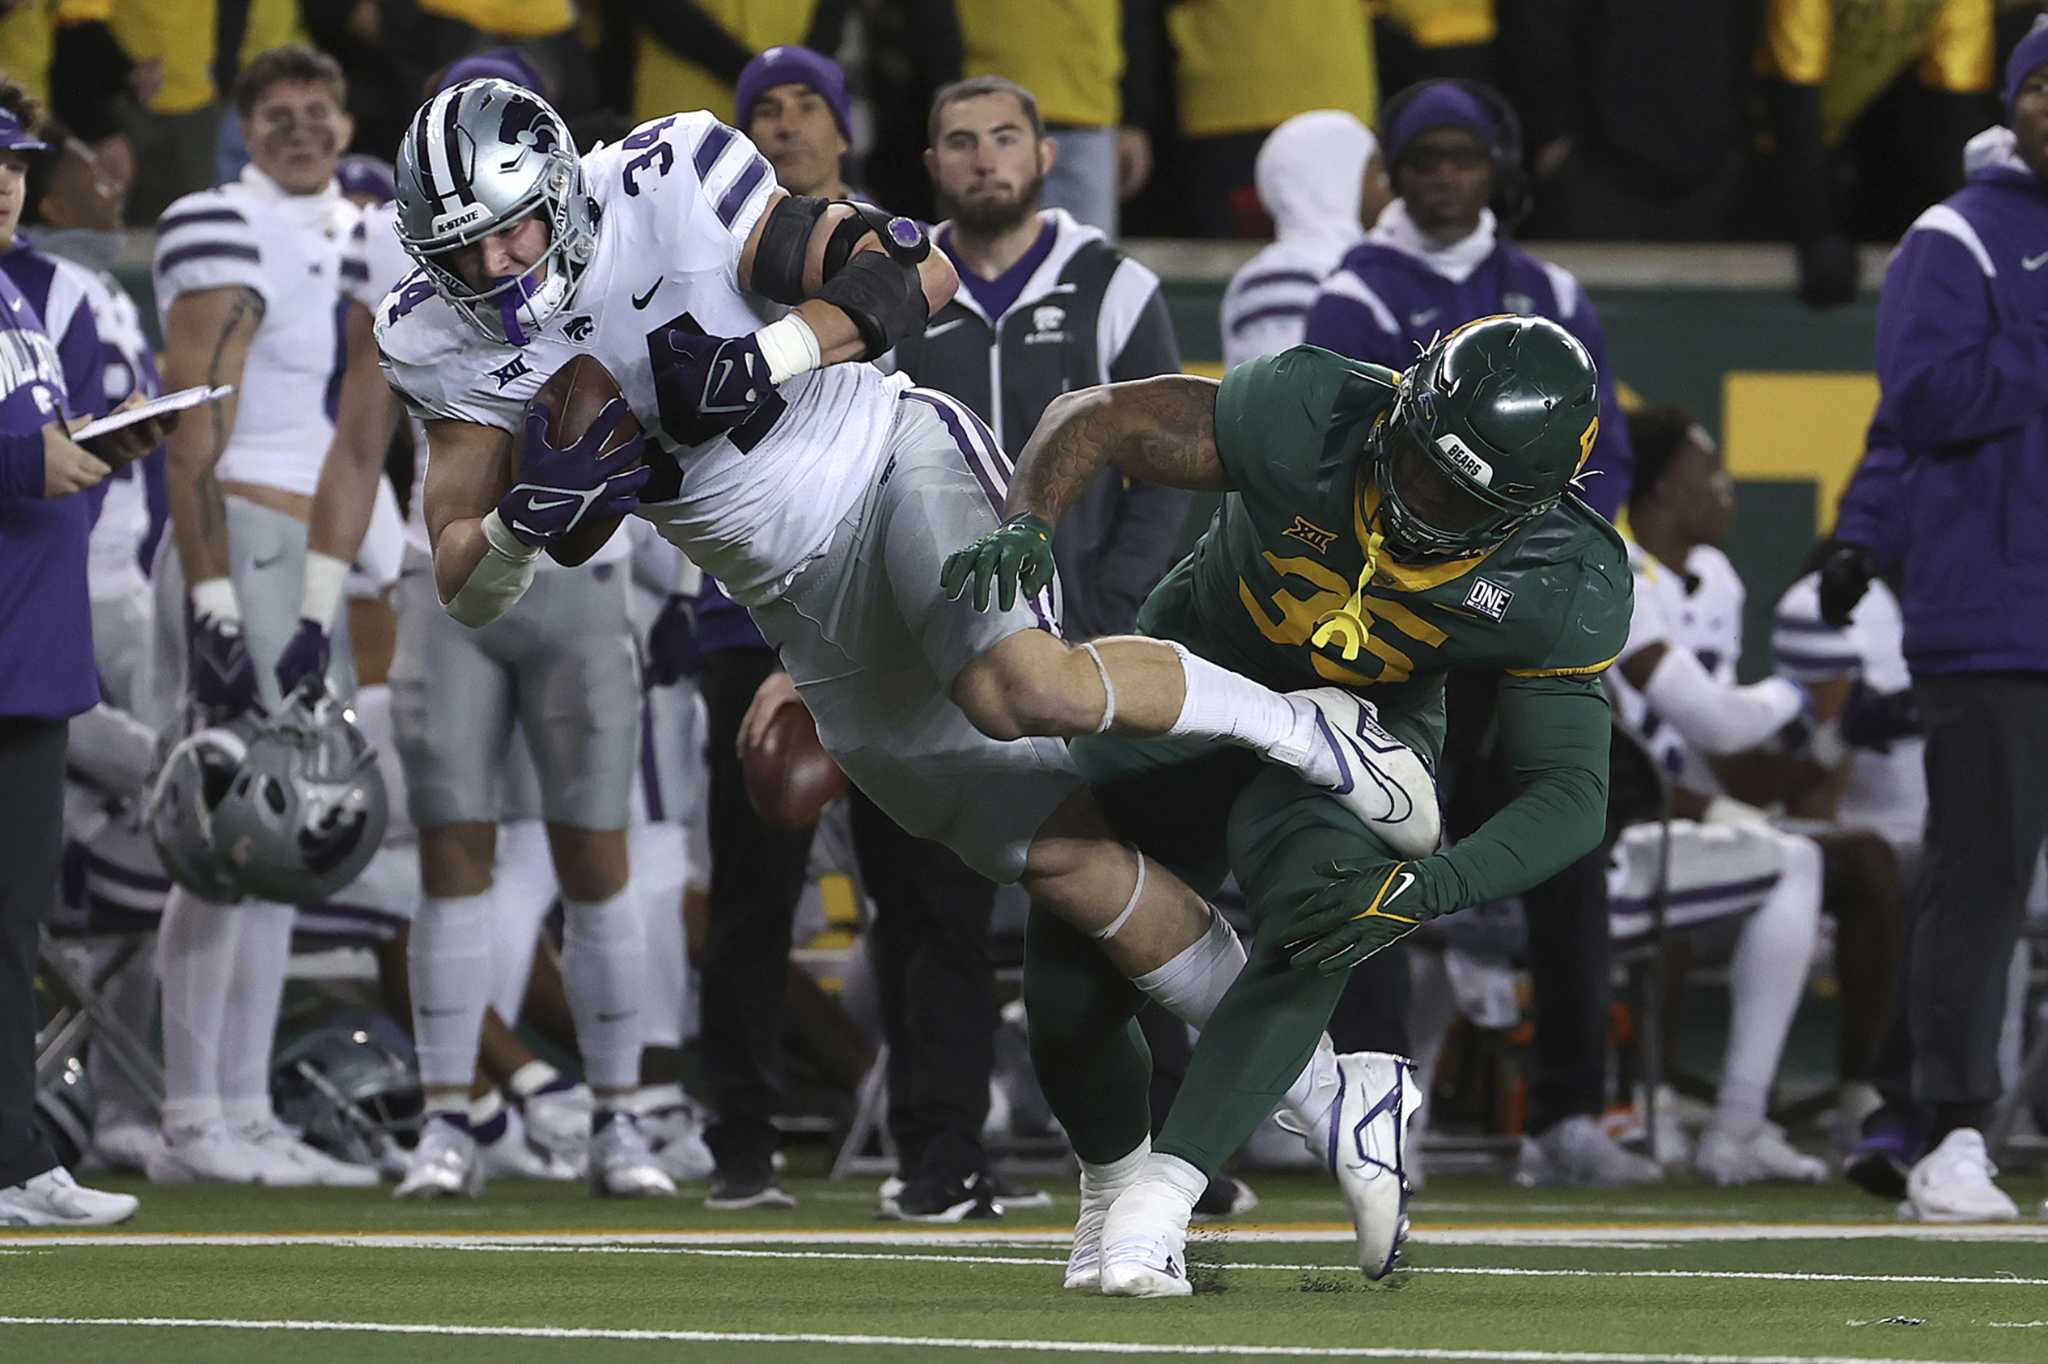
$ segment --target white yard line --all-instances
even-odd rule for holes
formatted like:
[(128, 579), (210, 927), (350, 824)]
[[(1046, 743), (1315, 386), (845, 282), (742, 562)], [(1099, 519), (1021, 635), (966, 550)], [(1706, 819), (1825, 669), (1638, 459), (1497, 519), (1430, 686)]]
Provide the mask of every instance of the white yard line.
[(112, 1318), (0, 1316), (0, 1326), (169, 1329), (366, 1334), (544, 1340), (727, 1344), (785, 1344), (1139, 1356), (1374, 1359), (1414, 1359), (1436, 1361), (1500, 1361), (1506, 1364), (1972, 1364), (1965, 1361), (1903, 1361), (1893, 1358), (1820, 1355), (1756, 1355), (1515, 1350), (1468, 1350), (1425, 1347), (1338, 1347), (1002, 1339), (797, 1332), (790, 1333), (448, 1325), (421, 1323), (137, 1317)]
[[(854, 1228), (831, 1230), (710, 1230), (667, 1232), (504, 1232), (489, 1234), (394, 1234), (376, 1233), (176, 1234), (17, 1232), (0, 1233), (0, 1246), (99, 1246), (106, 1247), (303, 1245), (382, 1248), (461, 1248), (466, 1246), (535, 1243), (557, 1245), (763, 1245), (1004, 1246), (1067, 1245), (1071, 1234), (1063, 1230), (1025, 1231), (1005, 1228), (924, 1230)], [(1653, 1243), (1788, 1242), (1823, 1240), (1888, 1240), (2003, 1243), (2048, 1243), (2048, 1223), (1949, 1225), (1886, 1223), (1829, 1225), (1760, 1223), (1701, 1225), (1675, 1224), (1420, 1227), (1412, 1237), (1414, 1244), (1477, 1247), (1591, 1247), (1636, 1248)], [(1249, 1226), (1195, 1232), (1199, 1244), (1349, 1244), (1354, 1238), (1350, 1228)]]

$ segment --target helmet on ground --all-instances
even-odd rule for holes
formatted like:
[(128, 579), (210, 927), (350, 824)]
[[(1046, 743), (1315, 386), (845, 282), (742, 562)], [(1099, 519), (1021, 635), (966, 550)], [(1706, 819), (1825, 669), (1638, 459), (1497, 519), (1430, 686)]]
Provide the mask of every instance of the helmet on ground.
[(1441, 561), (1477, 553), (1503, 541), (1523, 523), (1556, 505), (1590, 452), (1598, 430), (1597, 372), (1590, 355), (1576, 337), (1555, 322), (1540, 317), (1497, 315), (1465, 324), (1433, 343), (1406, 375), (1394, 409), (1375, 432), (1374, 473), (1380, 496), (1378, 515), (1387, 551), (1402, 563)]
[[(483, 78), (454, 84), (436, 93), (417, 111), (397, 151), (395, 178), (399, 238), (407, 251), (421, 266), (437, 291), (486, 336), (521, 345), (570, 303), (595, 247), (596, 204), (588, 192), (572, 134), (555, 110), (536, 92), (502, 78)], [(549, 234), (546, 250), (525, 273), (472, 284), (449, 267), (448, 255), (533, 215), (541, 215)]]
[(305, 1141), (336, 1157), (359, 1164), (384, 1165), (415, 1143), (422, 1115), (423, 1096), (406, 1039), (388, 1015), (343, 1013), (281, 1046), (272, 1073), (272, 1096), (280, 1119), (302, 1131)]
[(309, 903), (331, 897), (361, 874), (382, 841), (388, 819), (388, 797), (373, 747), (354, 723), (353, 712), (334, 699), (324, 696), (311, 700), (295, 696), (254, 727), (235, 775), (211, 816), (213, 842), (235, 882), (246, 895), (287, 904)]

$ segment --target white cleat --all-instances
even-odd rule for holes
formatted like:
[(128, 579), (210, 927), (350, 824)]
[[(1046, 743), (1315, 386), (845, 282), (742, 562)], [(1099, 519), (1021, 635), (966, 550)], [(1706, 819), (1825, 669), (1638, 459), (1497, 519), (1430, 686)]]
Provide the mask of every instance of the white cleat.
[(258, 1185), (265, 1187), (308, 1187), (316, 1182), (309, 1171), (289, 1158), (241, 1138), (217, 1121), (191, 1127), (165, 1130), (162, 1147), (148, 1157), (144, 1172), (152, 1183), (167, 1184), (221, 1183)]
[(1907, 1180), (1907, 1201), (1900, 1206), (1900, 1215), (1924, 1222), (1962, 1222), (2015, 1220), (2018, 1216), (2018, 1205), (1992, 1181), (1998, 1171), (1990, 1160), (1980, 1131), (1959, 1127), (1911, 1168)]
[(486, 1177), (540, 1180), (551, 1182), (572, 1182), (582, 1179), (586, 1171), (552, 1152), (545, 1151), (530, 1142), (517, 1109), (508, 1107), (503, 1110), (506, 1126), (495, 1140), (477, 1142)]
[(1100, 1234), (1099, 1287), (1105, 1295), (1123, 1297), (1177, 1297), (1190, 1295), (1193, 1291), (1186, 1272), (1185, 1246), (1189, 1207), (1177, 1191), (1161, 1181), (1138, 1181), (1118, 1196), (1111, 1205)]
[(1373, 832), (1397, 858), (1416, 859), (1435, 853), (1441, 836), (1441, 818), (1435, 778), (1420, 756), (1378, 724), (1376, 705), (1339, 686), (1290, 692), (1290, 705), (1313, 708), (1317, 748), (1303, 774), (1319, 779), (1333, 797)]
[(716, 1168), (716, 1161), (704, 1139), (704, 1127), (701, 1115), (693, 1105), (684, 1103), (663, 1108), (641, 1116), (640, 1126), (662, 1169), (676, 1182), (690, 1182), (708, 1179)]
[(113, 1225), (126, 1221), (139, 1209), (139, 1201), (131, 1195), (110, 1193), (78, 1185), (67, 1169), (60, 1165), (18, 1184), (0, 1189), (0, 1226), (47, 1227), (88, 1227)]
[(1371, 1279), (1381, 1279), (1395, 1267), (1409, 1228), (1407, 1206), (1411, 1191), (1406, 1174), (1408, 1123), (1418, 1109), (1421, 1097), (1412, 1061), (1393, 1054), (1362, 1052), (1337, 1056), (1340, 1088), (1315, 1133), (1306, 1138), (1338, 1181), (1356, 1230), (1359, 1267)]
[(405, 1173), (394, 1191), (394, 1197), (404, 1199), (431, 1199), (449, 1197), (478, 1198), (486, 1183), (482, 1155), (472, 1134), (463, 1127), (440, 1117), (429, 1117)]
[(162, 1129), (155, 1123), (134, 1119), (123, 1118), (95, 1124), (91, 1152), (94, 1161), (99, 1167), (112, 1170), (146, 1171), (149, 1159), (163, 1149), (164, 1141)]
[(1524, 1137), (1513, 1180), (1519, 1187), (1625, 1187), (1662, 1182), (1663, 1170), (1655, 1161), (1628, 1151), (1607, 1134), (1591, 1116), (1575, 1115), (1559, 1122), (1538, 1137)]
[(525, 1098), (522, 1105), (527, 1141), (544, 1151), (551, 1153), (577, 1168), (586, 1168), (591, 1140), (594, 1097), (587, 1085), (556, 1083)]
[(676, 1185), (651, 1152), (634, 1116), (619, 1111), (593, 1137), (590, 1144), (590, 1176), (592, 1192), (597, 1197), (635, 1198), (654, 1196), (676, 1196)]
[(272, 1115), (266, 1120), (250, 1123), (233, 1130), (237, 1137), (306, 1171), (312, 1184), (323, 1187), (368, 1188), (377, 1186), (382, 1180), (375, 1167), (342, 1161), (304, 1142), (297, 1134)]
[(1817, 1184), (1828, 1178), (1828, 1164), (1795, 1149), (1776, 1125), (1765, 1123), (1748, 1138), (1738, 1138), (1712, 1126), (1702, 1135), (1692, 1161), (1697, 1172), (1719, 1186), (1730, 1186), (1766, 1182)]
[[(1063, 1282), (1063, 1289), (1093, 1291), (1101, 1289), (1101, 1256), (1104, 1225), (1112, 1206), (1120, 1195), (1135, 1185), (1141, 1162), (1133, 1160), (1131, 1176), (1119, 1182), (1093, 1180), (1084, 1169), (1079, 1184), (1079, 1210)], [(1149, 1151), (1149, 1141), (1140, 1149)]]

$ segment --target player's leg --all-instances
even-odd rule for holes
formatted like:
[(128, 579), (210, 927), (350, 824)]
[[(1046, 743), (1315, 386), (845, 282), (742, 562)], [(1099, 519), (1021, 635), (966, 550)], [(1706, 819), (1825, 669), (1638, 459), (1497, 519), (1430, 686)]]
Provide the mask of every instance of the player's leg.
[(468, 1111), (490, 981), (498, 761), (511, 727), (510, 680), (490, 649), (509, 629), (503, 621), (473, 632), (449, 618), (439, 603), (425, 556), (409, 551), (397, 591), (398, 629), (390, 680), (394, 731), (419, 844), (422, 899), (409, 936), (408, 968), (414, 1036), (424, 1098), (423, 1135), (397, 1193), (405, 1198), (480, 1193), (485, 1172)]
[(634, 900), (627, 828), (641, 736), (640, 672), (624, 576), (597, 571), (550, 573), (521, 603), (530, 635), (512, 667), (520, 725), (533, 756), (564, 913), (563, 975), (586, 1079), (593, 1095), (590, 1166), (593, 1191), (606, 1196), (673, 1195), (674, 1185), (649, 1151), (634, 1111), (644, 1033), (645, 975), (641, 910)]
[(1288, 958), (1292, 912), (1321, 882), (1314, 869), (1333, 860), (1388, 856), (1387, 850), (1341, 806), (1289, 774), (1266, 769), (1247, 786), (1234, 805), (1227, 841), (1232, 870), (1245, 891), (1255, 933), (1248, 960), (1207, 1021), (1177, 1098), (1138, 1182), (1117, 1201), (1104, 1231), (1103, 1284), (1105, 1292), (1147, 1295), (1185, 1292), (1184, 1262), (1172, 1269), (1192, 1206), (1224, 1163), (1277, 1106), (1338, 1178), (1358, 1229), (1361, 1267), (1376, 1278), (1390, 1269), (1405, 1232), (1405, 1128), (1419, 1098), (1406, 1060), (1374, 1052), (1336, 1058), (1323, 1034), (1346, 977), (1295, 969)]

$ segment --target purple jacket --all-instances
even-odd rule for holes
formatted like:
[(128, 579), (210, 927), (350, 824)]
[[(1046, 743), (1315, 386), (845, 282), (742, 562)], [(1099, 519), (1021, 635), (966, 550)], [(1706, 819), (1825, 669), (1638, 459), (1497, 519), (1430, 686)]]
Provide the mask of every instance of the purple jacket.
[[(2011, 133), (1995, 128), (1970, 142), (1966, 188), (1921, 214), (1903, 238), (1886, 274), (1879, 308), (1876, 350), (1881, 393), (1877, 424), (1902, 453), (1893, 490), (1904, 568), (1905, 653), (1915, 673), (2048, 669), (2048, 535), (2048, 275), (2048, 189), (2013, 154)], [(1868, 475), (1874, 483), (1889, 476), (1882, 461)]]
[(41, 429), (64, 412), (65, 388), (59, 354), (36, 313), (6, 274), (0, 271), (0, 716), (58, 719), (84, 712), (99, 701), (87, 582), (87, 539), (97, 503), (89, 493), (45, 498)]
[(1350, 250), (1323, 284), (1308, 315), (1305, 342), (1404, 372), (1437, 334), (1480, 317), (1504, 312), (1543, 315), (1566, 327), (1587, 347), (1600, 372), (1600, 430), (1583, 476), (1582, 497), (1610, 520), (1626, 501), (1633, 461), (1612, 371), (1606, 364), (1603, 333), (1595, 311), (1571, 273), (1537, 259), (1510, 242), (1494, 239), (1490, 212), (1477, 234), (1439, 252), (1426, 248), (1398, 200), (1385, 211), (1366, 240)]

